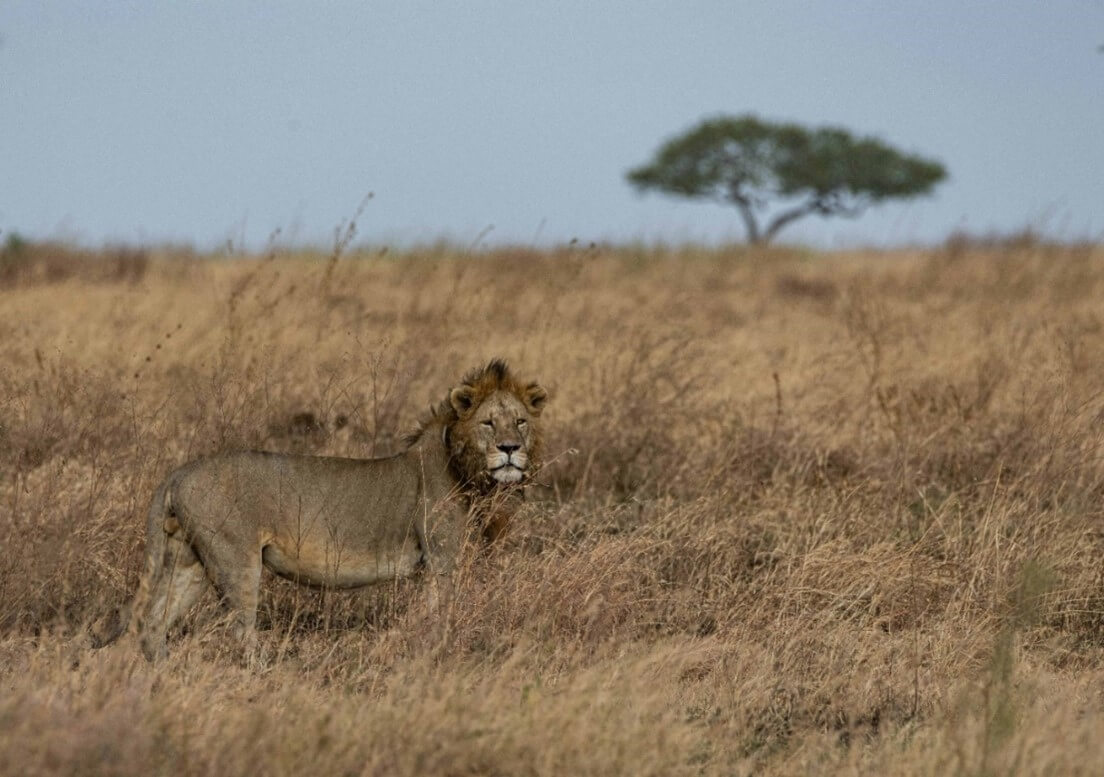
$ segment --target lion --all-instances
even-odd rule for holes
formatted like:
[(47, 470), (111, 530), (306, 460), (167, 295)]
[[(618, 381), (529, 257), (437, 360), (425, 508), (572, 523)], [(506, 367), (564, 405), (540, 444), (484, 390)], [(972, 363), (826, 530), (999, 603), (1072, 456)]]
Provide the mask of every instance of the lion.
[(518, 502), (518, 490), (539, 466), (542, 444), (539, 420), (549, 395), (537, 382), (521, 382), (500, 358), (470, 372), (420, 419), (401, 453), (387, 458), (359, 459), (282, 454), (254, 451), (226, 453), (193, 461), (170, 473), (157, 489), (148, 513), (145, 573), (132, 603), (118, 612), (110, 632), (96, 640), (100, 645), (116, 640), (125, 630), (135, 634), (148, 661), (165, 656), (167, 632), (212, 584), (229, 610), (234, 634), (249, 649), (253, 642), (261, 567), (304, 585), (351, 589), (424, 571), (430, 576), (429, 608), (434, 611), (449, 582), (473, 514), (482, 519), (484, 535), (491, 540), (500, 534)]

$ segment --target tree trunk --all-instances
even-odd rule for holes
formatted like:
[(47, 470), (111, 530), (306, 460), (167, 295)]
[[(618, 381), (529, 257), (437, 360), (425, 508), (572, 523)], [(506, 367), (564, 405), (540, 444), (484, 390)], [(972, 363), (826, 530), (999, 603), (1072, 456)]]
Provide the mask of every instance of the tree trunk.
[(760, 232), (758, 224), (750, 204), (746, 199), (732, 199), (739, 210), (745, 225), (746, 230), (747, 242), (752, 245), (760, 245), (764, 243), (763, 237)]

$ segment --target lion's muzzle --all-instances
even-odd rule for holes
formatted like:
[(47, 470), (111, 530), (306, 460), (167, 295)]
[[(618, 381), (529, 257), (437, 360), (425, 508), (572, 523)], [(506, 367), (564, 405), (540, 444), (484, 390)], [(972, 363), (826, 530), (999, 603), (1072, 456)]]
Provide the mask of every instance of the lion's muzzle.
[(492, 476), (497, 482), (505, 484), (517, 483), (523, 480), (525, 471), (529, 463), (528, 455), (520, 449), (512, 449), (507, 451), (497, 450), (487, 455), (487, 467)]

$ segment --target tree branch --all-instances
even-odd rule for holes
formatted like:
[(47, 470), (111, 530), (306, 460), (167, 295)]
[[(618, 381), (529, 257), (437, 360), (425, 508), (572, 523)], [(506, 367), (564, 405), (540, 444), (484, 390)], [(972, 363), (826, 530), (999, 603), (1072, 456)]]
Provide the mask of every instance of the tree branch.
[(816, 212), (826, 216), (833, 215), (840, 215), (850, 218), (855, 218), (861, 215), (870, 205), (869, 198), (855, 197), (853, 202), (849, 203), (845, 202), (844, 195), (838, 192), (831, 192), (814, 198)]
[(805, 216), (815, 212), (823, 212), (818, 204), (818, 200), (815, 199), (797, 206), (789, 210), (781, 212), (772, 219), (767, 228), (764, 234), (763, 241), (768, 244), (781, 229), (790, 223)]
[(763, 235), (763, 243), (769, 243), (781, 229), (796, 220), (813, 213), (824, 216), (839, 215), (851, 218), (857, 217), (865, 211), (869, 203), (861, 198), (852, 203), (846, 203), (842, 195), (837, 192), (831, 192), (824, 194), (818, 195), (803, 203), (780, 213), (772, 219)]

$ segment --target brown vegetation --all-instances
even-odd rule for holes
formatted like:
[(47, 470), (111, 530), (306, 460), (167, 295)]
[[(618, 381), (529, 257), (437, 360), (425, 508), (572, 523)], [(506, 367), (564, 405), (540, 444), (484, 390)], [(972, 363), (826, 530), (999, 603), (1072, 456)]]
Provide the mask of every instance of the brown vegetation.
[[(61, 247), (21, 246), (0, 260), (0, 774), (910, 774), (1096, 774), (1104, 760), (1104, 471), (1101, 455), (1104, 371), (1104, 251), (1031, 242), (974, 246), (960, 241), (930, 252), (808, 256), (780, 251), (504, 250), (467, 256), (441, 249), (401, 255), (280, 255), (235, 261), (136, 251), (77, 252)], [(490, 553), (471, 550), (444, 622), (425, 619), (418, 579), (359, 592), (311, 591), (268, 578), (259, 615), (261, 659), (245, 670), (228, 650), (218, 606), (206, 599), (170, 645), (170, 660), (151, 668), (130, 645), (90, 651), (85, 628), (137, 587), (145, 508), (159, 479), (185, 459), (237, 446), (355, 456), (384, 455), (458, 373), (498, 354), (550, 387), (546, 466), (511, 534)]]

